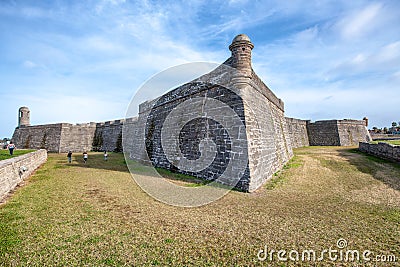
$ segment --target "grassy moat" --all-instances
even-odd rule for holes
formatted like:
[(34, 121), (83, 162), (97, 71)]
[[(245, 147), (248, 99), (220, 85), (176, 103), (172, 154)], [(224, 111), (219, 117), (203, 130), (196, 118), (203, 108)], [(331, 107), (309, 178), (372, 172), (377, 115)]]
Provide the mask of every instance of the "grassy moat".
[[(295, 150), (295, 157), (289, 164), (261, 189), (251, 194), (234, 191), (214, 203), (198, 208), (184, 208), (169, 206), (153, 199), (140, 189), (131, 177), (122, 154), (110, 153), (108, 162), (104, 161), (101, 153), (90, 153), (88, 163), (84, 164), (80, 153), (75, 154), (72, 164), (68, 164), (66, 154), (49, 154), (48, 160), (0, 209), (0, 266), (258, 266), (315, 266), (311, 262), (282, 262), (275, 259), (271, 262), (258, 260), (257, 253), (266, 246), (270, 249), (299, 250), (311, 249), (317, 251), (334, 247), (340, 238), (347, 240), (347, 247), (353, 250), (369, 250), (376, 254), (397, 256), (397, 263), (380, 264), (376, 266), (394, 266), (400, 262), (400, 166), (359, 153), (353, 149), (336, 147), (306, 147)], [(316, 266), (354, 266), (344, 262), (330, 262), (326, 260)], [(138, 169), (145, 175), (145, 167), (137, 165)], [(183, 178), (177, 182), (191, 184)]]

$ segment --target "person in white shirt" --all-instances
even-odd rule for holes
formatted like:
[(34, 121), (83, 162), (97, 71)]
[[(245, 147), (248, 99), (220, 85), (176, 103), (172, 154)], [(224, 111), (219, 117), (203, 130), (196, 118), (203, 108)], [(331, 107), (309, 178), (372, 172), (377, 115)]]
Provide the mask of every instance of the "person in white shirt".
[(88, 158), (88, 154), (85, 150), (85, 152), (83, 152), (83, 158), (85, 165), (86, 163)]
[(9, 142), (11, 143), (7, 145), (7, 147), (9, 151), (10, 155), (14, 155), (13, 154), (14, 149), (16, 149), (16, 146), (12, 143), (14, 142)]

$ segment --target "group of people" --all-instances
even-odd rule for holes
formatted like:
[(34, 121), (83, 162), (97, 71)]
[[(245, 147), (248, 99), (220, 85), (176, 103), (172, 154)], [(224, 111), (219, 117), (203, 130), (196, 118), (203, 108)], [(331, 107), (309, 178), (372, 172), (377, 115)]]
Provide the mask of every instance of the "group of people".
[[(88, 154), (85, 150), (83, 153), (83, 160), (86, 165), (88, 158)], [(72, 151), (69, 151), (67, 155), (68, 161), (68, 163), (71, 163), (72, 161)], [(104, 160), (107, 161), (108, 159), (108, 155), (107, 151), (104, 151)]]
[[(14, 151), (16, 148), (15, 144), (12, 142), (11, 142), (7, 145), (7, 149), (8, 149), (11, 156), (12, 156)], [(85, 150), (83, 153), (83, 160), (86, 165), (88, 158), (88, 154)], [(72, 151), (69, 151), (67, 155), (68, 161), (68, 163), (72, 163)], [(107, 161), (108, 159), (108, 155), (107, 151), (104, 151), (104, 160)]]

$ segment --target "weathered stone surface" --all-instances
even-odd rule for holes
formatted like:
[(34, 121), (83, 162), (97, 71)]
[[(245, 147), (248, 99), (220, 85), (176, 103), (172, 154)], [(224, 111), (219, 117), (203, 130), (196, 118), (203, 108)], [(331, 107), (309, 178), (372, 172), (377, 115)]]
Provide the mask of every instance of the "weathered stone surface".
[(307, 120), (303, 120), (292, 118), (285, 117), (288, 133), (290, 140), (292, 148), (302, 147), (310, 145), (307, 128), (307, 124), (311, 121)]
[(338, 132), (341, 146), (355, 146), (359, 144), (359, 142), (368, 142), (372, 140), (371, 136), (370, 135), (366, 126), (366, 121), (364, 120), (339, 120), (337, 121), (338, 127)]
[(0, 200), (2, 199), (21, 182), (28, 177), (41, 165), (47, 160), (47, 154), (46, 150), (42, 149), (37, 151), (26, 154), (13, 158), (5, 160), (0, 161)]
[(60, 123), (58, 124), (38, 125), (26, 127), (17, 127), (14, 132), (12, 140), (15, 144), (17, 148), (34, 149), (39, 149), (43, 148), (53, 152), (60, 152), (60, 142), (62, 139), (62, 130), (63, 124)]
[(354, 146), (361, 142), (366, 142), (371, 140), (371, 138), (368, 131), (364, 120), (328, 120), (326, 121), (317, 121), (313, 123), (308, 123), (307, 126), (309, 141), (310, 146)]
[(97, 146), (95, 150), (104, 151), (114, 151), (117, 147), (119, 139), (122, 139), (122, 127), (124, 120), (117, 120), (101, 123), (89, 123), (75, 124), (64, 123), (32, 126), (26, 127), (17, 127), (13, 135), (12, 139), (18, 148), (45, 149), (50, 152), (64, 153), (70, 151), (75, 152), (92, 151), (94, 146)]
[(365, 142), (360, 142), (359, 145), (359, 150), (362, 152), (376, 156), (386, 159), (398, 162), (400, 162), (400, 146), (398, 146), (382, 142), (380, 142), (377, 144), (372, 144)]
[(98, 123), (96, 126), (96, 130), (93, 137), (92, 146), (92, 150), (105, 151), (113, 151), (122, 152), (122, 143), (118, 145), (118, 142), (122, 142), (122, 131), (124, 120), (116, 120), (114, 121), (108, 121), (104, 123)]
[(21, 127), (30, 126), (30, 111), (28, 107), (21, 107), (20, 109), (19, 107), (18, 118), (18, 127)]

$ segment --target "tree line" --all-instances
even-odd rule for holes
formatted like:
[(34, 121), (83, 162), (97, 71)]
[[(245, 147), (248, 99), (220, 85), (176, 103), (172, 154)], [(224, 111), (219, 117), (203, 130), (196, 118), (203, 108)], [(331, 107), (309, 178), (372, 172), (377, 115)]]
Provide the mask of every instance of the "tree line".
[(372, 130), (375, 133), (392, 134), (400, 134), (400, 121), (398, 122), (392, 122), (391, 127), (382, 127), (384, 128), (373, 127)]

